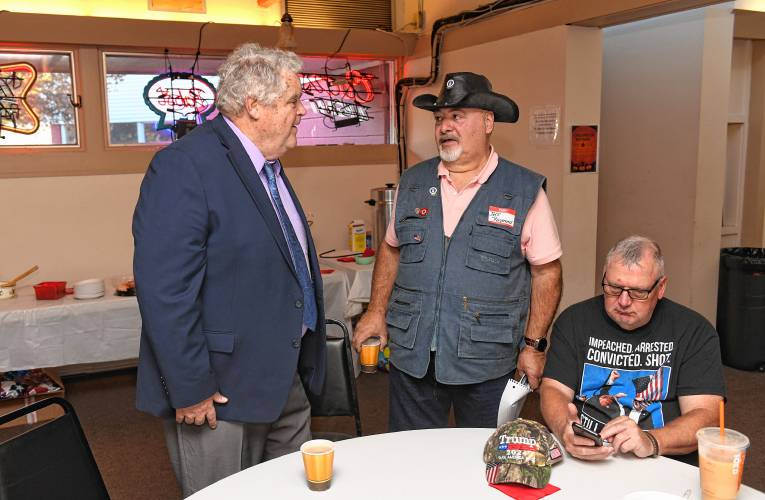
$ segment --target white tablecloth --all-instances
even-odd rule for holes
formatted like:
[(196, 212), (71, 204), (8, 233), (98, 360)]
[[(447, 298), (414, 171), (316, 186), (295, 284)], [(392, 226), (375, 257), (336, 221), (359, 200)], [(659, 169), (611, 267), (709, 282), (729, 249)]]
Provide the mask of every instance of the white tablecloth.
[(343, 321), (351, 333), (351, 324), (345, 312), (348, 301), (348, 294), (350, 287), (348, 279), (346, 274), (335, 270), (330, 274), (322, 274), (323, 287), (325, 303), (325, 314), (326, 318)]
[[(331, 488), (323, 492), (310, 492), (305, 483), (302, 460), (299, 451), (250, 468), (220, 481), (191, 496), (192, 500), (275, 498), (309, 498), (358, 500), (425, 499), (509, 499), (505, 494), (488, 486), (484, 474), (485, 468), (482, 457), (485, 442), (494, 429), (433, 429), (366, 436), (335, 443), (334, 473)], [(567, 457), (562, 462), (553, 466), (550, 482), (562, 489), (549, 497), (554, 500), (561, 498), (580, 499), (620, 499), (632, 492), (651, 490), (681, 495), (690, 490), (690, 499), (701, 499), (698, 468), (666, 458), (644, 459), (617, 457), (602, 462), (590, 463)], [(765, 494), (742, 485), (738, 500), (765, 499)]]
[(357, 315), (362, 312), (362, 304), (370, 301), (373, 268), (373, 264), (364, 265), (360, 265), (353, 262), (349, 263), (339, 262), (335, 259), (327, 258), (321, 259), (321, 266), (325, 268), (333, 268), (343, 272), (348, 278), (350, 286), (348, 292), (347, 303), (345, 309), (345, 317), (349, 318)]
[(17, 298), (0, 300), (0, 371), (112, 361), (136, 358), (138, 354), (141, 323), (136, 297), (115, 297), (114, 290), (107, 285), (105, 296), (98, 299), (78, 300), (69, 295), (57, 300), (36, 300), (32, 286), (17, 287)]
[[(57, 300), (36, 300), (32, 286), (16, 287), (17, 298), (0, 300), (0, 372), (14, 370), (134, 359), (138, 357), (141, 325), (141, 319), (136, 298), (114, 296), (114, 289), (107, 285), (105, 296), (98, 299), (78, 300), (69, 295)], [(338, 271), (323, 276), (326, 317), (344, 322), (352, 335), (350, 318), (345, 315), (350, 287), (346, 273)]]

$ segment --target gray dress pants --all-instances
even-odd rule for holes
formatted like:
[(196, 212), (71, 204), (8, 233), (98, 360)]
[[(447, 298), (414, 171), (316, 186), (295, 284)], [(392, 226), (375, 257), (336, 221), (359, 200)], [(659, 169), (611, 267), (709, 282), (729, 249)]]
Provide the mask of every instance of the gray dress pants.
[(286, 405), (278, 420), (272, 423), (247, 423), (219, 421), (216, 429), (210, 429), (207, 423), (201, 426), (176, 423), (174, 419), (164, 420), (166, 442), (173, 468), (183, 493), (184, 498), (221, 479), (254, 465), (298, 450), (303, 443), (311, 439), (310, 424), (310, 406), (300, 379), (296, 373)]

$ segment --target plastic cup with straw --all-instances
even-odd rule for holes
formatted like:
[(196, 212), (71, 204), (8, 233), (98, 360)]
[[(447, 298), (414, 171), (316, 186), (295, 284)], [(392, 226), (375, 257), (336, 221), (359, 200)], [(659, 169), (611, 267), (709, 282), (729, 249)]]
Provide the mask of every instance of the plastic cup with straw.
[(735, 499), (740, 486), (746, 452), (749, 445), (749, 439), (741, 433), (734, 430), (725, 428), (724, 415), (724, 403), (721, 399), (719, 406), (719, 426), (702, 428), (697, 433), (701, 489), (703, 500), (730, 500)]

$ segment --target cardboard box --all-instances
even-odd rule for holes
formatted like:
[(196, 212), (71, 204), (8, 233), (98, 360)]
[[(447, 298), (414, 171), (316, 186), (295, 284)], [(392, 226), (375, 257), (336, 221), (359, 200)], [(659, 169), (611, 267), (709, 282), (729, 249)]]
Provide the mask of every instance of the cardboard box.
[[(44, 369), (44, 372), (62, 388), (61, 391), (28, 397), (5, 400), (0, 400), (0, 416), (38, 401), (51, 397), (64, 397), (65, 391), (63, 382), (55, 369)], [(6, 428), (23, 425), (33, 424), (55, 418), (63, 414), (61, 407), (57, 405), (52, 405), (36, 412), (28, 414), (23, 418), (16, 419), (0, 426), (0, 428)]]

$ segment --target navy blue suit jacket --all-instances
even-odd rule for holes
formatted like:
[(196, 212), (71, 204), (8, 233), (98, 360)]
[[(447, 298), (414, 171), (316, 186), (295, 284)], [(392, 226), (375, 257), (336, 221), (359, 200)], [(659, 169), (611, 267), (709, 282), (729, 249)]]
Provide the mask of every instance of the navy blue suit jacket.
[(285, 403), (297, 369), (310, 398), (323, 390), (326, 350), (321, 273), (305, 215), (283, 170), (283, 179), (299, 211), (308, 237), (310, 269), (314, 280), (319, 314), (317, 332), (309, 331), (301, 339), (303, 295), (282, 229), (264, 186), (238, 138), (220, 116), (155, 154), (143, 181), (133, 220), (133, 233), (135, 242), (134, 269), (139, 306), (143, 322), (138, 369), (137, 409), (159, 416), (174, 417), (174, 410), (201, 402), (217, 391), (230, 399), (227, 404), (217, 405), (218, 420), (246, 422), (273, 422), (279, 417)]

